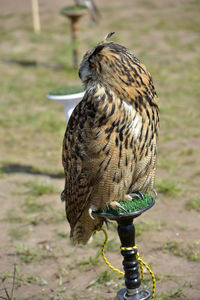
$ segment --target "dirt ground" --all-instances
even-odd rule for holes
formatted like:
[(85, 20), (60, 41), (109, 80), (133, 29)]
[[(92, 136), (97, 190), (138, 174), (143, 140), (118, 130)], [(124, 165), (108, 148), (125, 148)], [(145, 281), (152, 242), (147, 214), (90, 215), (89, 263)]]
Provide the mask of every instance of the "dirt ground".
[[(64, 180), (61, 162), (61, 146), (66, 124), (62, 106), (45, 99), (45, 95), (56, 86), (68, 84), (80, 84), (76, 71), (72, 68), (69, 24), (59, 13), (60, 8), (71, 3), (69, 0), (40, 0), (41, 35), (33, 34), (30, 1), (21, 0), (11, 1), (1, 0), (0, 15), (0, 64), (1, 68), (0, 123), (0, 217), (1, 233), (0, 256), (0, 299), (24, 300), (63, 299), (114, 299), (117, 291), (125, 286), (122, 277), (107, 268), (100, 255), (101, 245), (104, 239), (102, 232), (97, 233), (88, 245), (76, 248), (69, 241), (69, 227), (65, 218), (64, 207), (59, 195), (63, 188)], [(161, 122), (156, 188), (159, 194), (154, 207), (136, 220), (136, 242), (142, 259), (149, 264), (156, 277), (156, 299), (163, 300), (171, 299), (196, 300), (200, 299), (200, 273), (199, 269), (200, 257), (200, 200), (199, 196), (200, 170), (200, 124), (199, 83), (200, 73), (199, 46), (200, 17), (199, 2), (194, 0), (184, 1), (148, 1), (144, 0), (108, 1), (103, 0), (98, 3), (101, 14), (101, 20), (98, 26), (90, 26), (88, 17), (84, 17), (80, 22), (80, 34), (79, 51), (81, 56), (88, 47), (95, 45), (108, 31), (116, 31), (115, 40), (133, 50), (149, 69), (153, 77), (160, 100)], [(122, 269), (119, 241), (115, 224), (110, 224), (108, 231), (109, 241), (105, 252), (109, 260), (115, 267)], [(151, 288), (152, 284), (150, 276), (145, 272), (145, 279), (142, 285)]]

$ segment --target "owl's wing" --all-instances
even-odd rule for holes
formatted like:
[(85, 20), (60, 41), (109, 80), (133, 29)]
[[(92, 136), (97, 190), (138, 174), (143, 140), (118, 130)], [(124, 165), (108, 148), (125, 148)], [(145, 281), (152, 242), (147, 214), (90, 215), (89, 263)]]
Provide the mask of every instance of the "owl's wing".
[(71, 232), (73, 235), (73, 230), (89, 203), (90, 196), (93, 190), (93, 185), (94, 181), (98, 180), (96, 175), (95, 169), (91, 170), (91, 164), (95, 159), (95, 150), (93, 145), (95, 144), (95, 138), (98, 134), (99, 130), (97, 126), (95, 126), (96, 104), (93, 104), (93, 96), (86, 93), (82, 101), (77, 105), (72, 114), (68, 123), (68, 124), (63, 142), (63, 154), (62, 156), (65, 175), (65, 187), (61, 197), (66, 203), (66, 214), (71, 227)]
[(66, 129), (66, 134), (63, 143), (63, 163), (65, 175), (65, 187), (62, 196), (64, 195), (64, 198), (66, 206), (66, 214), (72, 230), (80, 217), (84, 209), (87, 205), (87, 200), (90, 194), (90, 190), (81, 157), (79, 155), (78, 151), (76, 151), (78, 146), (76, 146), (77, 142), (77, 136), (72, 136), (70, 131)]

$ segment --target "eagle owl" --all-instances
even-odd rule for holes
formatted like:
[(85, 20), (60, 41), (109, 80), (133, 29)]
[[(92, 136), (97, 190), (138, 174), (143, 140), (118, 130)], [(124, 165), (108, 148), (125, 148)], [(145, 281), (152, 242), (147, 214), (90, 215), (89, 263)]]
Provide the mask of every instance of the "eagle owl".
[(114, 33), (110, 33), (104, 40), (84, 55), (79, 71), (79, 75), (85, 87), (85, 93), (83, 98), (75, 108), (69, 120), (63, 142), (63, 153), (62, 157), (65, 176), (65, 186), (61, 198), (66, 202), (66, 215), (71, 227), (71, 238), (76, 243), (86, 243), (97, 225), (102, 226), (103, 221), (91, 211), (96, 211), (107, 206), (114, 208), (120, 207), (119, 201), (130, 201), (129, 193), (148, 192), (153, 191), (156, 166), (157, 138), (158, 137), (159, 119), (158, 98), (150, 75), (143, 64), (137, 59), (133, 53), (123, 46), (107, 40)]

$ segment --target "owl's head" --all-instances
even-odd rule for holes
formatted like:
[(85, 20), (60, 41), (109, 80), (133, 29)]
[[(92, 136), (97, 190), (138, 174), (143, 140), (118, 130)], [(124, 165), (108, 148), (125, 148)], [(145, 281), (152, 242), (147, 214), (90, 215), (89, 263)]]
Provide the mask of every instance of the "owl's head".
[(134, 79), (134, 66), (138, 65), (142, 72), (147, 72), (144, 70), (142, 70), (142, 66), (134, 54), (125, 47), (121, 45), (117, 44), (113, 42), (108, 42), (108, 38), (114, 33), (110, 33), (104, 40), (92, 49), (86, 52), (81, 63), (79, 71), (79, 76), (86, 88), (93, 85), (98, 83), (102, 85), (107, 86), (111, 88), (117, 85), (125, 88), (131, 85), (131, 83)]

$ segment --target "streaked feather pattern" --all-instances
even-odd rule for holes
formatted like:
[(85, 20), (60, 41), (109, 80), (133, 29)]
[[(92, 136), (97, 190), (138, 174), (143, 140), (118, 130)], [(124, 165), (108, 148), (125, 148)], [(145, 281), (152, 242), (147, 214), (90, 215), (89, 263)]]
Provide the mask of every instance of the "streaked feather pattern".
[(156, 156), (159, 121), (158, 98), (150, 75), (143, 64), (135, 57), (133, 53), (123, 46), (110, 42), (104, 41), (88, 52), (84, 56), (80, 67), (79, 74), (85, 86), (86, 91), (84, 96), (73, 112), (68, 123), (63, 143), (63, 163), (65, 175), (65, 186), (62, 196), (66, 203), (66, 214), (71, 227), (71, 236), (75, 243), (86, 243), (97, 225), (102, 225), (103, 221), (93, 214), (94, 219), (89, 216), (88, 209), (97, 210), (107, 206), (116, 207), (116, 202), (129, 200), (128, 194), (132, 192), (148, 192), (153, 191), (156, 167)]

